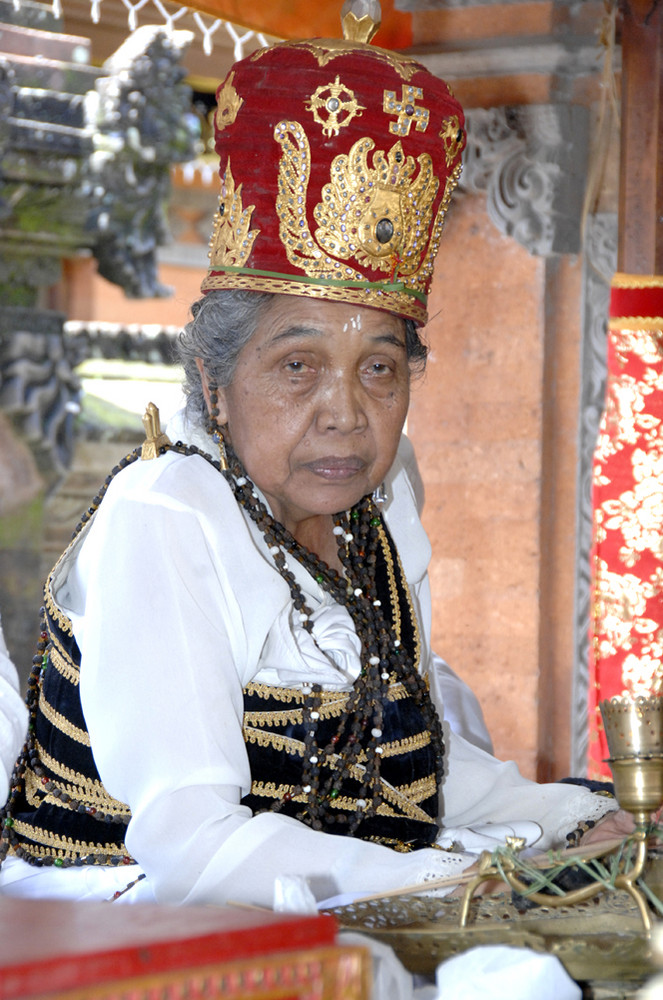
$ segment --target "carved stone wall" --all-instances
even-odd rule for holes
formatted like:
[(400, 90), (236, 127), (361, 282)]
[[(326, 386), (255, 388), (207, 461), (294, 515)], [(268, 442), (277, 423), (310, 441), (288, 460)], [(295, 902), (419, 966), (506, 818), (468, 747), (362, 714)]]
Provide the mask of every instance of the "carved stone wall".
[(544, 256), (578, 252), (580, 248), (580, 224), (588, 150), (588, 114), (585, 108), (564, 104), (469, 110), (467, 117), (468, 144), (465, 153), (460, 188), (473, 192), (486, 192), (488, 216), (502, 233), (513, 238), (532, 254)]
[(591, 604), (590, 555), (592, 539), (592, 471), (593, 455), (605, 396), (606, 378), (606, 338), (611, 276), (616, 269), (617, 251), (617, 215), (605, 213), (588, 218), (584, 245), (582, 322), (583, 328), (581, 363), (580, 415), (578, 433), (578, 492), (576, 531), (576, 572), (574, 640), (575, 652), (573, 670), (572, 699), (571, 764), (573, 774), (586, 774), (587, 744), (589, 628)]

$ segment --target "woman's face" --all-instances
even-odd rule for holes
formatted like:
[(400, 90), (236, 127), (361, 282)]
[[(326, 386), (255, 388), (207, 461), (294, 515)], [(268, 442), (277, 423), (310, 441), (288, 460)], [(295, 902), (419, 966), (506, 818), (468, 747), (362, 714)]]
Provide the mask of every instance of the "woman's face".
[(219, 390), (219, 420), (228, 425), (228, 436), (248, 474), (265, 495), (275, 516), (293, 533), (304, 520), (345, 510), (379, 485), (393, 462), (409, 403), (409, 370), (403, 321), (387, 313), (348, 305), (284, 295), (276, 297), (262, 316), (253, 336), (241, 351), (231, 386)]

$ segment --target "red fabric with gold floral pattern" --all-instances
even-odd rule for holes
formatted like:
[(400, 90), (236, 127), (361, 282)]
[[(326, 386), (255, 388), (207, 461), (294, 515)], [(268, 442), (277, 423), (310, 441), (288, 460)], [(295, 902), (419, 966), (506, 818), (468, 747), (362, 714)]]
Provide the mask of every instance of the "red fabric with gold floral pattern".
[(606, 407), (601, 424), (594, 463), (594, 529), (593, 574), (594, 596), (590, 672), (590, 777), (609, 775), (608, 752), (598, 707), (599, 701), (621, 694), (646, 695), (663, 693), (663, 277), (646, 277), (617, 274), (613, 281), (608, 342), (608, 373)]
[(210, 248), (210, 268), (202, 289), (239, 288), (312, 296), (381, 308), (423, 323), (426, 319), (426, 299), (450, 194), (457, 182), (465, 139), (463, 111), (445, 83), (411, 58), (361, 43), (329, 38), (286, 43), (259, 51), (235, 65), (217, 92), (216, 145), (219, 154), (222, 192)]

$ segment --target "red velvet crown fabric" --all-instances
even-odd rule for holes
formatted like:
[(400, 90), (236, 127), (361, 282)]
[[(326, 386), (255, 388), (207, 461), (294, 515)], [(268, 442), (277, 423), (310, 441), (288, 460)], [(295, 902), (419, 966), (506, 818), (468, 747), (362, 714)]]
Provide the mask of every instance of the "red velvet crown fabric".
[(217, 91), (216, 147), (220, 157), (221, 199), (210, 251), (210, 268), (202, 290), (239, 287), (327, 298), (378, 307), (425, 323), (427, 297), (446, 208), (458, 178), (465, 139), (463, 111), (444, 82), (408, 57), (360, 43), (315, 39), (303, 42), (287, 42), (260, 51), (236, 64)]

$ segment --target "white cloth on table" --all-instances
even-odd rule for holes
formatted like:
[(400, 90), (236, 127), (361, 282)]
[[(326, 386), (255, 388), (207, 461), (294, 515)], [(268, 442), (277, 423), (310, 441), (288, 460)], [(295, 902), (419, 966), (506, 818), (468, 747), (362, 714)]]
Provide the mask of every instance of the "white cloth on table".
[(536, 953), (528, 949), (497, 945), (473, 948), (444, 962), (438, 967), (436, 976), (437, 988), (434, 1000), (517, 1000), (581, 1000), (582, 990), (570, 977), (556, 956)]
[[(59, 568), (54, 584), (58, 604), (71, 617), (82, 656), (81, 697), (96, 762), (107, 791), (132, 808), (126, 847), (145, 871), (157, 900), (201, 904), (234, 900), (271, 906), (276, 875), (303, 875), (317, 900), (341, 893), (373, 893), (458, 873), (474, 860), (472, 855), (428, 849), (401, 855), (377, 844), (317, 832), (294, 819), (273, 812), (253, 816), (239, 799), (250, 790), (251, 778), (242, 731), (243, 687), (250, 681), (296, 686), (314, 679), (329, 689), (345, 689), (358, 666), (352, 620), (295, 560), (289, 564), (317, 617), (316, 633), (325, 652), (314, 656), (310, 637), (293, 615), (289, 587), (275, 568), (261, 534), (236, 503), (225, 480), (203, 459), (170, 452), (157, 460), (133, 464), (116, 477), (89, 528)], [(441, 791), (443, 823), (456, 829), (481, 823), (531, 821), (541, 827), (540, 848), (556, 845), (582, 819), (596, 819), (613, 806), (583, 789), (559, 785), (538, 786), (521, 777), (514, 763), (502, 763), (449, 731), (448, 772)], [(385, 517), (398, 548), (419, 621), (422, 669), (431, 670), (432, 696), (439, 702), (439, 685), (430, 648), (430, 600), (427, 575), (430, 547), (419, 520), (415, 497), (402, 464), (397, 460), (389, 477)]]

